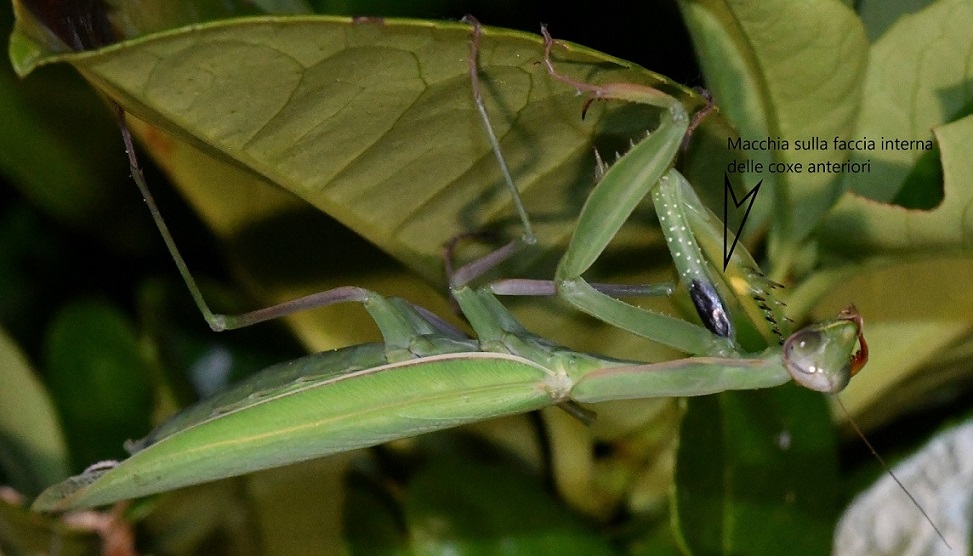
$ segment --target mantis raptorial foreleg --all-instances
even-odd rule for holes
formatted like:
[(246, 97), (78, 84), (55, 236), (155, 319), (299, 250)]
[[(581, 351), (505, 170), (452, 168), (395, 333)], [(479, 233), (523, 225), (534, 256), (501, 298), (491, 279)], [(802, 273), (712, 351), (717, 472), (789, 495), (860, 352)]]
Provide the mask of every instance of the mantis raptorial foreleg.
[[(494, 293), (504, 295), (548, 295), (556, 293), (577, 308), (615, 326), (692, 354), (726, 356), (740, 351), (734, 340), (734, 324), (725, 298), (729, 296), (728, 287), (716, 275), (709, 248), (718, 232), (710, 220), (708, 210), (699, 202), (687, 180), (671, 166), (686, 137), (699, 122), (701, 115), (692, 120), (683, 105), (677, 99), (651, 87), (627, 83), (592, 85), (573, 80), (557, 72), (551, 60), (552, 39), (545, 29), (545, 66), (552, 77), (590, 95), (589, 101), (614, 99), (647, 104), (662, 109), (659, 127), (606, 170), (599, 161), (600, 180), (585, 203), (567, 251), (561, 260), (553, 282), (525, 280), (505, 280), (490, 285)], [(663, 287), (643, 286), (613, 286), (589, 284), (581, 275), (592, 266), (646, 194), (651, 197), (679, 274), (706, 328), (663, 314), (631, 305), (615, 298), (624, 295), (655, 295), (668, 293)], [(523, 238), (511, 242), (490, 255), (461, 268), (451, 280), (454, 290), (511, 255), (520, 247), (535, 242), (530, 223), (505, 163), (479, 91), (476, 60), (480, 26), (473, 20), (474, 27), (471, 45), (471, 78), (475, 100), (506, 182), (514, 198), (525, 230)], [(736, 268), (748, 264), (754, 274), (759, 272), (748, 254), (735, 257)], [(696, 240), (699, 235), (707, 239), (703, 248)], [(757, 281), (745, 276), (742, 283), (751, 285)], [(774, 315), (772, 321), (783, 320), (783, 315)], [(756, 286), (750, 286), (751, 291), (764, 291)], [(770, 311), (772, 303), (762, 303)]]
[[(552, 37), (542, 28), (545, 41), (544, 61), (549, 75), (591, 95), (588, 103), (596, 99), (614, 99), (644, 103), (664, 109), (659, 127), (606, 170), (599, 158), (598, 170), (601, 178), (584, 205), (566, 254), (562, 257), (554, 281), (509, 279), (488, 284), (491, 293), (505, 295), (560, 295), (576, 307), (608, 323), (691, 354), (730, 358), (744, 355), (735, 340), (730, 307), (743, 309), (738, 320), (763, 333), (766, 343), (754, 351), (776, 344), (779, 339), (788, 371), (802, 385), (820, 391), (839, 391), (867, 360), (867, 346), (862, 335), (862, 319), (852, 307), (831, 324), (806, 329), (785, 339), (778, 327), (787, 324), (778, 304), (766, 291), (778, 286), (764, 279), (750, 255), (741, 246), (727, 263), (725, 278), (716, 273), (713, 261), (722, 259), (716, 247), (721, 229), (715, 217), (699, 200), (689, 183), (671, 164), (685, 140), (712, 107), (711, 102), (691, 119), (679, 100), (653, 88), (634, 84), (588, 85), (558, 74), (551, 60)], [(663, 295), (670, 293), (667, 285), (620, 286), (588, 283), (581, 276), (600, 255), (647, 192), (651, 198), (679, 274), (706, 328), (666, 315), (627, 304), (614, 296)], [(481, 29), (476, 19), (468, 18), (473, 25), (470, 53), (470, 72), (474, 98), (495, 155), (524, 226), (524, 236), (453, 272), (451, 265), (452, 246), (447, 247), (446, 266), (452, 292), (480, 338), (522, 337), (529, 335), (507, 312), (491, 295), (471, 291), (466, 284), (536, 240), (491, 125), (479, 88), (477, 56)], [(848, 321), (855, 323), (861, 349), (848, 362), (846, 350), (836, 349), (830, 341), (817, 343), (820, 338), (836, 338), (849, 331)], [(493, 316), (470, 317), (478, 311), (469, 305), (469, 298), (495, 305)], [(733, 369), (724, 362), (712, 365), (726, 371)], [(846, 367), (848, 373), (820, 372)], [(612, 390), (610, 397), (622, 396), (622, 390)], [(737, 304), (730, 306), (723, 299), (733, 299)], [(608, 382), (597, 381), (599, 389)], [(766, 320), (771, 326), (758, 326)]]
[[(450, 286), (453, 290), (466, 285), (512, 256), (525, 247), (535, 244), (537, 240), (532, 224), (521, 199), (493, 128), (482, 96), (479, 77), (479, 48), (482, 26), (473, 16), (467, 15), (462, 19), (473, 26), (470, 47), (469, 65), (470, 81), (475, 105), (483, 123), (485, 131), (503, 177), (503, 181), (510, 194), (523, 229), (522, 235), (496, 250), (453, 270), (452, 262), (455, 245), (462, 237), (454, 239), (445, 249), (444, 262)], [(508, 279), (490, 283), (491, 290), (498, 295), (544, 296), (556, 294), (555, 282), (548, 280)], [(631, 296), (670, 296), (674, 289), (670, 283), (642, 285), (590, 284), (595, 289), (607, 295), (618, 297)]]

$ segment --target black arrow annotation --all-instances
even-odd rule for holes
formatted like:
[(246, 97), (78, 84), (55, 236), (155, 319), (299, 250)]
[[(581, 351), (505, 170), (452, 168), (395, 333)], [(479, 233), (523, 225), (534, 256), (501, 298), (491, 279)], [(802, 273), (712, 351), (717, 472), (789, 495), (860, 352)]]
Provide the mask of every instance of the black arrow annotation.
[[(762, 183), (762, 179), (744, 196), (738, 200), (730, 181), (728, 174), (724, 173), (724, 202), (723, 221), (724, 225), (723, 238), (723, 271), (725, 272), (733, 252), (738, 242), (744, 226), (749, 215)], [(749, 197), (749, 202), (744, 215), (734, 236), (732, 243), (728, 248), (728, 231), (727, 227), (729, 207), (731, 197), (734, 205), (738, 210)]]

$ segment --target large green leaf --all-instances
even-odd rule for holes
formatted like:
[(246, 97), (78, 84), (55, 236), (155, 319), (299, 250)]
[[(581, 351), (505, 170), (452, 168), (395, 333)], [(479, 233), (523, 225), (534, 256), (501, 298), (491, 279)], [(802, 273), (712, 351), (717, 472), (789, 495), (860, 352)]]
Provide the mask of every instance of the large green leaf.
[[(968, 209), (972, 200), (970, 186), (973, 169), (969, 154), (973, 144), (973, 119), (967, 117), (973, 109), (973, 94), (969, 85), (973, 72), (969, 60), (973, 52), (969, 31), (973, 23), (973, 6), (962, 0), (941, 0), (914, 14), (904, 16), (872, 46), (865, 86), (863, 107), (858, 119), (857, 134), (877, 140), (881, 138), (934, 141), (937, 150), (908, 149), (904, 150), (880, 149), (856, 154), (853, 160), (871, 160), (872, 172), (847, 176), (848, 187), (861, 195), (846, 195), (827, 221), (822, 236), (830, 245), (848, 250), (852, 256), (873, 255), (890, 251), (923, 253), (969, 249), (973, 243)], [(906, 197), (913, 197), (930, 198), (919, 205), (932, 210), (905, 209), (883, 203)], [(923, 165), (932, 166), (927, 183), (914, 183)], [(859, 240), (853, 245), (841, 240), (850, 234)], [(927, 192), (909, 191), (923, 186)]]
[[(873, 139), (932, 140), (933, 129), (968, 114), (972, 97), (969, 85), (973, 70), (968, 60), (973, 53), (973, 43), (968, 32), (973, 22), (973, 6), (961, 0), (941, 0), (916, 13), (902, 17), (871, 46), (868, 69), (864, 77), (864, 99), (857, 123), (858, 134)], [(897, 196), (924, 151), (920, 149), (879, 149), (872, 151), (856, 152), (852, 159), (858, 161), (872, 160), (873, 171), (860, 175), (846, 175), (850, 189), (868, 198), (888, 202)]]
[[(803, 2), (776, 0), (757, 2), (742, 0), (683, 0), (679, 4), (693, 38), (708, 85), (729, 117), (739, 128), (741, 137), (750, 140), (771, 138), (791, 142), (816, 136), (830, 140), (836, 136), (847, 138), (851, 135), (861, 93), (861, 77), (867, 57), (867, 44), (863, 28), (856, 14), (847, 6), (835, 0), (818, 0)], [(763, 178), (774, 193), (776, 203), (775, 222), (778, 238), (788, 247), (808, 235), (840, 195), (839, 175), (789, 172), (776, 174), (765, 171), (749, 175), (748, 188)], [(831, 151), (800, 151), (791, 149), (743, 151), (739, 156), (740, 160), (752, 159), (767, 164), (774, 161), (792, 164), (842, 160), (845, 154)]]
[[(513, 213), (472, 100), (468, 71), (469, 25), (399, 20), (355, 22), (344, 18), (308, 17), (304, 18), (232, 20), (158, 34), (86, 54), (42, 58), (43, 63), (65, 59), (135, 115), (161, 127), (208, 153), (284, 188), (340, 220), (429, 279), (439, 280), (441, 244), (460, 233), (498, 227), (509, 222)], [(582, 122), (574, 89), (549, 79), (539, 61), (543, 55), (539, 37), (513, 31), (485, 29), (480, 59), (488, 107), (505, 153), (546, 246), (564, 242), (591, 180), (593, 136), (604, 151), (623, 149), (626, 141), (652, 125), (645, 113), (627, 106), (596, 106)], [(555, 53), (567, 72), (591, 81), (633, 81), (664, 86), (694, 103), (694, 96), (665, 79), (623, 61), (574, 45), (566, 45)]]
[(728, 393), (687, 400), (688, 409), (682, 425), (682, 435), (696, 439), (680, 445), (676, 474), (675, 500), (678, 530), (687, 548), (694, 554), (812, 554), (825, 553), (830, 543), (835, 515), (837, 459), (833, 431), (824, 401), (820, 396), (792, 385), (772, 390)]

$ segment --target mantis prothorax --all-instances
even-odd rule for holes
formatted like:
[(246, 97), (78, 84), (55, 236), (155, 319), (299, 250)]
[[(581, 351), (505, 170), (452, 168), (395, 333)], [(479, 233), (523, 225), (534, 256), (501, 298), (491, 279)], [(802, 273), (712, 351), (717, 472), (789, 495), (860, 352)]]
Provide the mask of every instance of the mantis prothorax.
[[(572, 241), (557, 270), (553, 287), (541, 283), (537, 291), (555, 291), (576, 307), (614, 325), (687, 352), (693, 357), (661, 363), (627, 361), (572, 351), (526, 331), (496, 298), (496, 293), (529, 293), (533, 286), (512, 280), (474, 289), (468, 283), (518, 249), (513, 243), (451, 275), (450, 291), (477, 336), (472, 339), (421, 307), (356, 287), (338, 288), (237, 317), (213, 314), (204, 302), (149, 195), (119, 110), (133, 175), (198, 305), (214, 329), (232, 328), (272, 318), (294, 310), (349, 301), (362, 303), (380, 329), (385, 342), (353, 346), (276, 365), (173, 416), (140, 441), (129, 443), (130, 458), (118, 463), (100, 464), (45, 491), (33, 506), (46, 511), (89, 507), (331, 454), (467, 423), (559, 404), (579, 404), (618, 399), (703, 395), (727, 390), (765, 388), (795, 380), (815, 391), (839, 391), (865, 360), (861, 318), (853, 309), (788, 336), (781, 347), (765, 318), (778, 308), (772, 303), (753, 300), (752, 293), (763, 291), (753, 260), (739, 247), (726, 275), (719, 276), (712, 261), (722, 261), (722, 245), (714, 218), (671, 164), (692, 123), (681, 103), (653, 88), (628, 84), (594, 86), (568, 81), (598, 98), (646, 103), (664, 109), (659, 127), (606, 170), (584, 207)], [(652, 293), (655, 289), (592, 286), (581, 278), (646, 193), (654, 202), (680, 277), (687, 285), (708, 329), (671, 316), (645, 311), (617, 300), (611, 294)], [(769, 346), (747, 354), (732, 334), (743, 325), (762, 332)], [(470, 60), (474, 97), (488, 130), (490, 123), (477, 90), (476, 50), (479, 25), (474, 25)], [(545, 30), (545, 62), (553, 78), (569, 80), (555, 71), (550, 55), (553, 44)], [(503, 165), (499, 144), (493, 141), (494, 152)]]

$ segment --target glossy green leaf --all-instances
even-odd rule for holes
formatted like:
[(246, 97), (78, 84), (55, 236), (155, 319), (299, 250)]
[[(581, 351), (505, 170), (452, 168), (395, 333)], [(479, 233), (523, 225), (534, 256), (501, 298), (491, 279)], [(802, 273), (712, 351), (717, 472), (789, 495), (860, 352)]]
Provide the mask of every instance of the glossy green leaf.
[(680, 445), (677, 463), (675, 500), (679, 532), (686, 547), (695, 554), (737, 554), (826, 553), (831, 543), (833, 523), (836, 512), (836, 448), (826, 404), (819, 395), (791, 386), (777, 389), (743, 393), (728, 393), (687, 400), (688, 408), (682, 424), (682, 437), (694, 440)]
[[(424, 102), (409, 109), (414, 123), (389, 121), (390, 116), (370, 105), (368, 111), (352, 116), (354, 135), (373, 125), (379, 134), (392, 124), (391, 136), (374, 145), (354, 166), (363, 176), (339, 176), (345, 196), (333, 214), (436, 285), (441, 283), (441, 244), (458, 233), (494, 226), (507, 234), (520, 234), (472, 103), (466, 69), (468, 26), (413, 22), (403, 25), (388, 20), (381, 30), (378, 22), (356, 25), (335, 18), (314, 20), (331, 29), (349, 27), (362, 44), (338, 57), (355, 61), (355, 52), (380, 51), (385, 27), (391, 30), (386, 39), (398, 45), (427, 44), (422, 54), (432, 67), (445, 58), (450, 64), (439, 69), (443, 82), (423, 93)], [(213, 158), (213, 146), (188, 145), (153, 127), (142, 134), (162, 165), (170, 172), (221, 237), (230, 240), (248, 280), (264, 297), (264, 305), (350, 283), (409, 298), (441, 314), (451, 313), (440, 292), (387, 272), (363, 277), (359, 272), (342, 272), (336, 278), (334, 269), (351, 265), (344, 240), (321, 242), (319, 233), (304, 238), (307, 228), (291, 229), (288, 236), (275, 234), (296, 223), (311, 223), (306, 205), (275, 185), (279, 176), (256, 173), (225, 157)], [(484, 50), (480, 66), (492, 72), (520, 76), (516, 81), (500, 76), (486, 91), (502, 108), (490, 102), (491, 118), (504, 138), (503, 147), (526, 194), (528, 207), (538, 224), (545, 249), (566, 238), (593, 179), (592, 142), (604, 153), (626, 149), (626, 137), (637, 137), (654, 122), (654, 115), (636, 107), (596, 103), (585, 121), (579, 120), (583, 101), (570, 89), (553, 83), (535, 63), (542, 56), (538, 37), (505, 31), (494, 38), (502, 46)], [(591, 351), (656, 358), (662, 355), (647, 352), (644, 342), (562, 311), (558, 304), (533, 301), (525, 322), (540, 333), (557, 333), (560, 341)], [(338, 307), (311, 315), (300, 315), (299, 334), (316, 350), (376, 339), (361, 332), (373, 330), (356, 307)], [(561, 59), (600, 62), (600, 67), (567, 62), (564, 69), (585, 68), (576, 74), (654, 82), (661, 78), (617, 60), (579, 48), (573, 53), (561, 53)], [(613, 244), (613, 257), (638, 258), (657, 235), (648, 231), (644, 217)], [(307, 142), (291, 149), (332, 167), (319, 175), (333, 175), (336, 154), (330, 144)], [(355, 62), (359, 74), (347, 75), (387, 90), (400, 84), (376, 78), (378, 68)], [(146, 46), (136, 41), (105, 52), (105, 60), (136, 57)], [(612, 272), (618, 281), (660, 281), (668, 278), (668, 270), (651, 275)], [(543, 249), (517, 257), (516, 267), (504, 271), (513, 276)], [(240, 23), (226, 22), (226, 33), (246, 32)], [(510, 86), (532, 82), (529, 99), (521, 98), (525, 91)], [(288, 28), (300, 36), (303, 23), (288, 20)], [(550, 276), (553, 270), (550, 257), (538, 276)], [(390, 174), (380, 186), (370, 185), (376, 174)], [(436, 107), (440, 103), (451, 119), (438, 118)], [(431, 140), (418, 143), (409, 139), (418, 132)], [(269, 243), (290, 237), (286, 249)], [(177, 33), (187, 41), (195, 40), (190, 30)], [(356, 217), (364, 212), (372, 231)], [(453, 184), (444, 183), (455, 173), (463, 174)], [(410, 165), (407, 172), (393, 170), (396, 165)], [(325, 191), (313, 203), (321, 209)], [(419, 212), (411, 214), (401, 209), (412, 206)], [(389, 161), (385, 150), (399, 153)], [(666, 258), (652, 260), (665, 267)], [(332, 326), (337, 319), (349, 326)], [(475, 166), (463, 171), (464, 161)], [(518, 115), (513, 111), (527, 101)], [(424, 109), (433, 113), (423, 120)]]
[(142, 354), (132, 326), (118, 309), (103, 301), (87, 300), (77, 302), (64, 309), (53, 324), (47, 340), (45, 374), (53, 398), (61, 414), (75, 465), (80, 468), (101, 460), (116, 459), (122, 455), (121, 445), (127, 440), (141, 436), (149, 427), (152, 404), (151, 369)]
[[(942, 193), (942, 202), (930, 210), (905, 210), (869, 200), (888, 202), (900, 197), (922, 159), (935, 153), (920, 149), (867, 151), (855, 154), (855, 160), (871, 160), (872, 172), (846, 177), (849, 187), (863, 196), (847, 195), (827, 221), (822, 236), (831, 245), (848, 250), (857, 257), (891, 250), (928, 253), (930, 249), (940, 251), (967, 249), (973, 244), (968, 209), (971, 202), (971, 164), (969, 154), (973, 140), (973, 119), (969, 118), (973, 97), (969, 84), (973, 71), (968, 62), (973, 50), (968, 31), (973, 22), (973, 6), (961, 0), (941, 0), (914, 14), (903, 16), (872, 46), (865, 84), (863, 108), (858, 118), (857, 133), (877, 141), (881, 138), (933, 141), (939, 152), (939, 160), (931, 163), (942, 170), (931, 174), (929, 183), (910, 183), (909, 187)], [(851, 235), (858, 240), (853, 246), (844, 246), (839, 238)]]
[[(860, 103), (861, 77), (867, 56), (867, 44), (861, 22), (850, 8), (834, 0), (816, 0), (811, 2), (726, 0), (683, 0), (679, 4), (691, 34), (709, 87), (728, 116), (739, 128), (741, 137), (748, 140), (773, 139), (797, 140), (817, 136), (829, 139), (835, 136), (848, 137), (854, 132), (854, 119)], [(840, 194), (840, 179), (834, 174), (788, 173), (775, 175), (766, 172), (748, 175), (748, 188), (763, 178), (774, 192), (776, 233), (785, 245), (800, 241), (813, 229)], [(738, 159), (764, 162), (804, 163), (841, 160), (842, 154), (831, 151), (799, 151), (791, 149), (776, 151), (749, 151), (740, 153)]]
[(943, 201), (932, 210), (913, 210), (888, 205), (853, 195), (845, 197), (831, 216), (821, 235), (828, 243), (838, 243), (835, 236), (852, 234), (859, 239), (850, 254), (854, 256), (876, 255), (885, 252), (952, 252), (973, 248), (973, 223), (969, 210), (973, 197), (970, 181), (973, 169), (969, 153), (973, 146), (973, 116), (967, 116), (959, 121), (932, 128), (940, 151), (943, 174)]
[(0, 423), (0, 472), (6, 480), (0, 479), (0, 484), (8, 484), (24, 495), (32, 496), (38, 494), (45, 487), (60, 481), (70, 474), (69, 457), (58, 416), (48, 394), (23, 354), (6, 332), (0, 329)]
[[(973, 75), (968, 59), (973, 53), (973, 43), (966, 32), (973, 23), (973, 6), (960, 0), (939, 0), (917, 13), (903, 16), (872, 45), (865, 79), (864, 100), (857, 124), (858, 134), (872, 139), (933, 140), (932, 129), (954, 121), (965, 115), (960, 113), (973, 99), (968, 83)], [(845, 177), (850, 189), (867, 198), (888, 202), (895, 197), (915, 164), (924, 153), (921, 149), (877, 150), (854, 153), (853, 161), (872, 160), (873, 170), (866, 174)]]
[[(441, 244), (462, 232), (504, 226), (513, 214), (472, 101), (467, 63), (470, 29), (469, 25), (398, 20), (358, 22), (339, 18), (309, 18), (231, 20), (139, 39), (88, 54), (44, 59), (71, 61), (98, 87), (120, 101), (130, 112), (187, 140), (208, 153), (288, 190), (341, 221), (431, 280), (439, 277)], [(593, 164), (590, 147), (594, 135), (602, 151), (618, 150), (653, 122), (643, 111), (629, 106), (595, 105), (584, 122), (579, 117), (581, 106), (572, 88), (550, 80), (540, 64), (542, 50), (538, 36), (487, 28), (480, 57), (488, 107), (505, 153), (531, 212), (542, 224), (540, 232), (546, 246), (564, 240), (584, 198), (578, 184), (590, 183)], [(595, 81), (631, 81), (660, 84), (694, 102), (692, 95), (655, 74), (602, 54), (574, 45), (558, 48), (557, 59), (576, 76)]]

